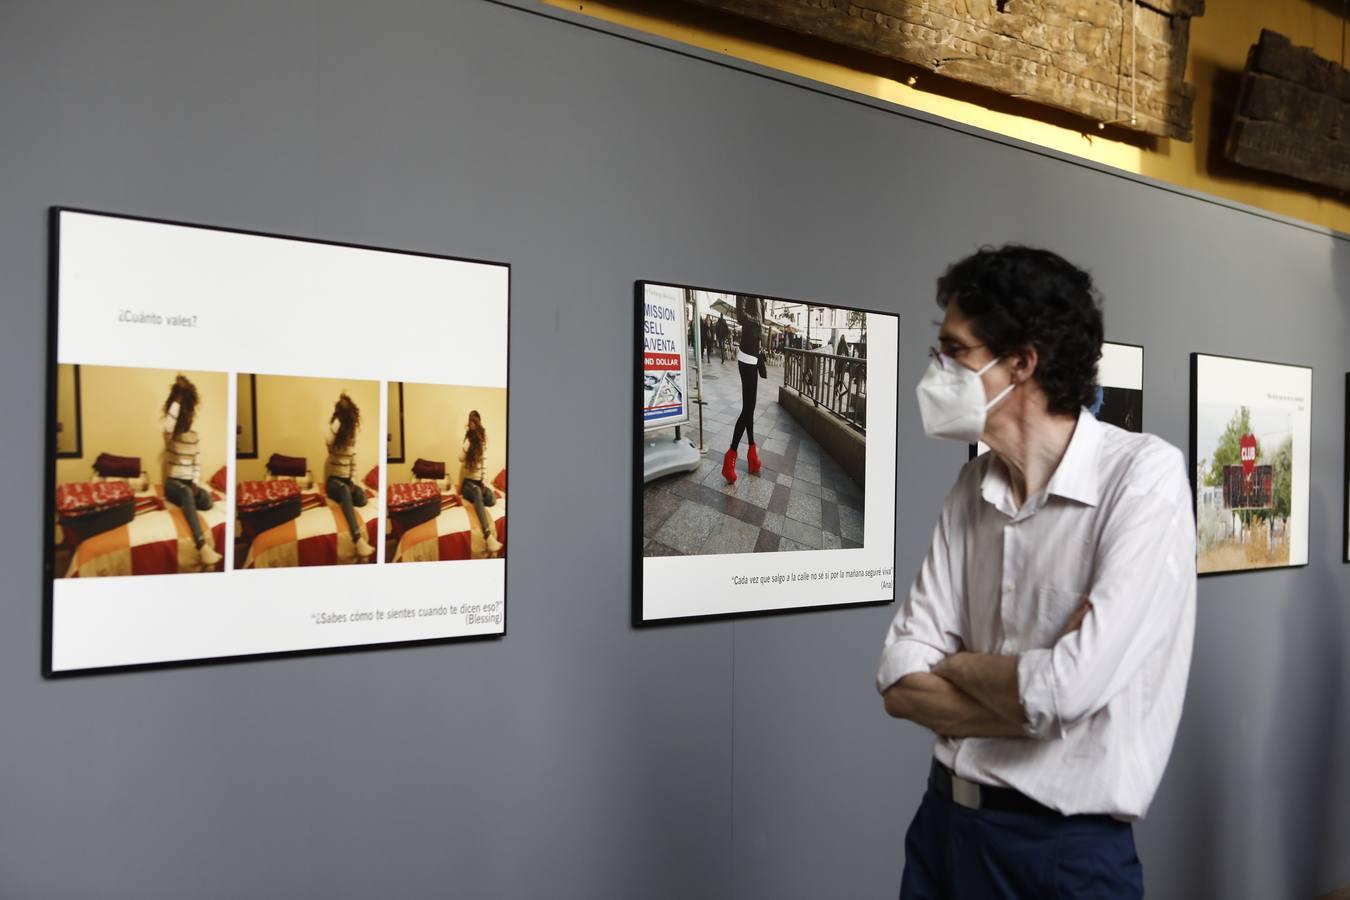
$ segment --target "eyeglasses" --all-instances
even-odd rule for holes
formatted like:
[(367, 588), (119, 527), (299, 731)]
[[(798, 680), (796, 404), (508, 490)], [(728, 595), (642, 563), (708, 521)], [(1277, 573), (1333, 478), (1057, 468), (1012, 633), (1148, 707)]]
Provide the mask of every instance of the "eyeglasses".
[(953, 345), (953, 349), (949, 352), (945, 352), (934, 346), (930, 346), (929, 351), (930, 357), (936, 361), (942, 369), (946, 368), (944, 356), (954, 360), (968, 352), (987, 346), (984, 344), (969, 345), (971, 346)]

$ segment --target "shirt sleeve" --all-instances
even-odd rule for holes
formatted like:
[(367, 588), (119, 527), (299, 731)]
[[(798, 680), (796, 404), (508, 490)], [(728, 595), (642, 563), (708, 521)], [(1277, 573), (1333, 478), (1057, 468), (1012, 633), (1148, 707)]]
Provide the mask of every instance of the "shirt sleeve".
[(165, 434), (171, 435), (175, 430), (180, 409), (179, 403), (175, 400), (169, 407), (163, 418), (163, 429)]
[(961, 576), (954, 571), (949, 540), (952, 527), (952, 510), (955, 493), (947, 499), (936, 527), (928, 553), (906, 599), (890, 625), (885, 639), (876, 677), (876, 689), (882, 693), (909, 674), (928, 671), (946, 656), (959, 651), (964, 646), (959, 599), (962, 594), (958, 582)]
[(1115, 506), (1098, 545), (1094, 577), (1087, 596), (1092, 605), (1079, 629), (1059, 639), (1053, 647), (1023, 652), (1018, 663), (1018, 691), (1027, 719), (1026, 731), (1029, 737), (1048, 739), (1062, 738), (1065, 728), (1100, 711), (1137, 676), (1145, 660), (1177, 632), (1185, 617), (1195, 615), (1195, 533), (1190, 490), (1180, 452), (1170, 446), (1142, 455), (1133, 468), (1142, 470)]

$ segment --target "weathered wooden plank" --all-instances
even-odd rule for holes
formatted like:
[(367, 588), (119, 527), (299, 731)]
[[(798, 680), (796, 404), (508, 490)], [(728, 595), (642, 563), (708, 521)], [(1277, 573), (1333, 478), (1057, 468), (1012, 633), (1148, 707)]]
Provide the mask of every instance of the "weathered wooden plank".
[(1326, 94), (1350, 102), (1350, 72), (1333, 61), (1319, 56), (1310, 48), (1296, 46), (1286, 37), (1276, 32), (1264, 29), (1249, 55), (1248, 69), (1303, 86), (1321, 94)]
[(1225, 157), (1239, 165), (1288, 176), (1341, 191), (1350, 191), (1350, 72), (1335, 63), (1317, 56), (1311, 49), (1294, 46), (1286, 37), (1265, 30), (1251, 52), (1243, 76), (1236, 112), (1225, 144)]
[(1231, 161), (1251, 168), (1284, 175), (1341, 191), (1350, 191), (1350, 149), (1342, 142), (1306, 139), (1300, 133), (1278, 123), (1247, 120), (1236, 120), (1230, 131), (1226, 155)]
[[(1132, 7), (1130, 0), (687, 0), (794, 31), (924, 67), (945, 76), (1143, 132), (1190, 140), (1194, 88), (1184, 81), (1190, 17), (1203, 11), (1203, 0), (1155, 0)], [(1136, 121), (1131, 125), (1131, 21), (1135, 57), (1134, 98)]]
[(1320, 94), (1294, 83), (1260, 75), (1254, 75), (1249, 78), (1242, 114), (1249, 119), (1277, 123), (1308, 135), (1333, 140), (1345, 131), (1347, 113), (1350, 112), (1350, 105), (1328, 94)]

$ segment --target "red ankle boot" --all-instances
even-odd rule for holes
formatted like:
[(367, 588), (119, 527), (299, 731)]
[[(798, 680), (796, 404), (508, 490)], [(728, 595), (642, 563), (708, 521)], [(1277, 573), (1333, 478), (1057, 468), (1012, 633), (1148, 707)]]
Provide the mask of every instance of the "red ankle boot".
[(753, 475), (758, 474), (761, 468), (761, 464), (757, 450), (756, 444), (750, 442), (747, 456), (748, 464), (748, 472)]
[(730, 449), (725, 453), (722, 468), (722, 473), (726, 481), (730, 484), (734, 484), (737, 479), (735, 468), (737, 456), (735, 449)]

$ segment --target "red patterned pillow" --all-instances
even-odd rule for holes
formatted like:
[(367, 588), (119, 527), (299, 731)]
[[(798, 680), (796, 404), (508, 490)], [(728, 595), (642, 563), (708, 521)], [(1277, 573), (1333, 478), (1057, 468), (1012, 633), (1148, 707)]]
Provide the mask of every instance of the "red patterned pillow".
[(388, 498), (388, 506), (391, 513), (395, 513), (410, 509), (416, 508), (428, 503), (436, 503), (440, 496), (438, 489), (433, 483), (422, 482), (397, 483), (389, 485)]
[(227, 472), (226, 467), (222, 466), (213, 474), (209, 481), (209, 486), (224, 494), (227, 488)]
[(506, 470), (502, 469), (493, 480), (492, 485), (498, 490), (504, 493), (506, 490)]
[(263, 481), (246, 481), (238, 483), (237, 508), (241, 513), (268, 510), (300, 496), (299, 488), (294, 481), (286, 479)]
[(379, 488), (379, 467), (374, 465), (365, 476), (363, 480), (364, 484), (374, 492), (378, 492)]
[(124, 481), (92, 483), (71, 483), (58, 485), (56, 497), (58, 514), (64, 517), (75, 517), (92, 514), (115, 506), (134, 502), (133, 493)]

